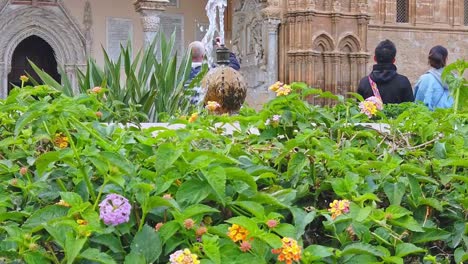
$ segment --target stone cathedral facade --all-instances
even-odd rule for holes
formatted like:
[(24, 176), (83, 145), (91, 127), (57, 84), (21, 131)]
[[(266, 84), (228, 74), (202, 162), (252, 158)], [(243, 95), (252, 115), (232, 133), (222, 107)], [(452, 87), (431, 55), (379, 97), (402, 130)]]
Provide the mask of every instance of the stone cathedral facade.
[[(450, 61), (460, 58), (468, 59), (468, 0), (229, 0), (225, 18), (226, 44), (241, 60), (241, 70), (249, 85), (248, 104), (258, 107), (274, 95), (268, 91), (268, 86), (278, 80), (285, 82), (302, 81), (312, 86), (340, 94), (356, 90), (359, 79), (367, 75), (373, 63), (373, 50), (380, 40), (389, 39), (396, 43), (398, 51), (396, 64), (400, 72), (408, 76), (413, 83), (427, 68), (427, 53), (433, 45), (443, 45), (448, 48)], [(61, 72), (72, 81), (76, 81), (76, 70), (84, 68), (88, 58), (92, 57), (102, 64), (102, 47), (114, 55), (129, 38), (136, 51), (143, 46), (160, 30), (170, 35), (175, 29), (178, 48), (182, 52), (192, 40), (201, 40), (209, 22), (204, 9), (208, 0), (0, 0), (0, 96), (5, 97), (10, 86), (28, 66), (26, 58), (34, 59), (59, 80)]]

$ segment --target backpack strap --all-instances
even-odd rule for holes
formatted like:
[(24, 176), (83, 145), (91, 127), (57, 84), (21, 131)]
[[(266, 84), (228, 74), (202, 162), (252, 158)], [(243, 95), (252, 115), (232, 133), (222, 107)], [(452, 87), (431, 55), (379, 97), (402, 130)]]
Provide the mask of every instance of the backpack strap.
[(376, 97), (382, 101), (383, 103), (383, 100), (382, 99), (376, 83), (372, 80), (370, 76), (368, 76), (368, 79), (374, 95)]

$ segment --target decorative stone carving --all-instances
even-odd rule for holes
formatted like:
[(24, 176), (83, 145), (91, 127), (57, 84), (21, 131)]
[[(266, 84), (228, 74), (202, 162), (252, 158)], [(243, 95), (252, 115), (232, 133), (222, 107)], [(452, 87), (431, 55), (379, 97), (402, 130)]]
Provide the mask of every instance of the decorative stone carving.
[[(56, 58), (57, 64), (61, 67), (65, 68), (66, 73), (72, 81), (75, 80), (75, 66), (85, 64), (86, 60), (86, 41), (84, 35), (78, 25), (71, 18), (70, 14), (63, 4), (63, 1), (59, 0), (56, 5), (45, 8), (40, 8), (30, 5), (17, 5), (11, 4), (7, 1), (0, 2), (0, 34), (3, 38), (0, 38), (0, 64), (3, 65), (0, 69), (0, 75), (1, 79), (0, 88), (0, 96), (5, 98), (7, 91), (7, 77), (11, 67), (13, 53), (19, 43), (28, 37), (35, 35), (46, 41), (53, 48)], [(76, 89), (76, 82), (73, 84)], [(64, 67), (67, 65), (71, 67)]]
[(157, 34), (160, 28), (160, 15), (165, 9), (169, 2), (169, 0), (137, 0), (134, 4), (136, 12), (140, 13), (144, 36), (144, 43), (146, 47), (153, 41)]

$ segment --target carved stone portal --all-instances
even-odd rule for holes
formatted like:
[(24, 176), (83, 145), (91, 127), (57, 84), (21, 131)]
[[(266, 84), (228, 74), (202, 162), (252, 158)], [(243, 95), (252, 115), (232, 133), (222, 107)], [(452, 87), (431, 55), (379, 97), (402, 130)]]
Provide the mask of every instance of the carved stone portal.
[[(238, 58), (241, 64), (241, 71), (249, 87), (247, 102), (256, 103), (264, 101), (269, 98), (268, 86), (277, 81), (278, 75), (277, 55), (278, 30), (281, 19), (264, 15), (266, 12), (270, 12), (271, 3), (268, 3), (264, 0), (240, 0), (234, 8), (232, 38), (232, 49)], [(276, 0), (273, 5), (278, 3)]]
[[(46, 41), (52, 48), (54, 52), (58, 67), (64, 70), (76, 89), (76, 68), (85, 65), (86, 61), (86, 40), (84, 35), (75, 21), (71, 20), (71, 16), (64, 6), (61, 0), (55, 1), (39, 1), (39, 5), (34, 5), (38, 1), (34, 1), (29, 4), (15, 4), (8, 1), (0, 1), (0, 44), (0, 97), (6, 97), (8, 88), (7, 77), (11, 69), (13, 53), (20, 42), (29, 37), (34, 35), (39, 37)], [(52, 2), (48, 5), (40, 5), (43, 2)]]

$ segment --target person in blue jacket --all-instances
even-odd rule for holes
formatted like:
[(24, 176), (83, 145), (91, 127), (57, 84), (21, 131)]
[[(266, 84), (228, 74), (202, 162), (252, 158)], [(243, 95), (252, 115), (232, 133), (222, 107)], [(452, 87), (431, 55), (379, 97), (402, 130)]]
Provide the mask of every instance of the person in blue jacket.
[(431, 111), (437, 108), (451, 108), (454, 102), (453, 98), (450, 94), (447, 84), (442, 81), (441, 76), (447, 62), (448, 52), (445, 47), (439, 45), (432, 48), (429, 53), (428, 60), (431, 67), (427, 72), (420, 77), (415, 87), (415, 102), (419, 101), (423, 102)]
[[(205, 48), (203, 43), (199, 41), (195, 41), (189, 44), (189, 49), (191, 50), (192, 58), (192, 65), (190, 75), (186, 83), (189, 84), (192, 80), (194, 78), (200, 73), (204, 59), (205, 53)], [(205, 95), (203, 89), (200, 87), (194, 87), (194, 93), (190, 100), (191, 104), (198, 104), (203, 101)], [(228, 66), (236, 70), (240, 70), (240, 65), (235, 55), (231, 51), (230, 56), (230, 62)], [(216, 37), (216, 47), (220, 46), (220, 39)], [(215, 65), (212, 65), (211, 68), (215, 67)]]

